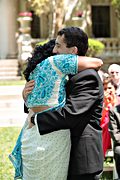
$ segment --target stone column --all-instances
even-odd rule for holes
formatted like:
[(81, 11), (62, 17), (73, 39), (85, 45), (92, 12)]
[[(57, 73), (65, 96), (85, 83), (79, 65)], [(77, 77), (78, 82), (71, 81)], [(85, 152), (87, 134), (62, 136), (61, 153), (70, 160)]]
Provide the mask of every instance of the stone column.
[(16, 58), (17, 50), (16, 39), (15, 34), (16, 36), (16, 26), (17, 10), (17, 1), (15, 0), (1, 0), (0, 3), (0, 14), (1, 12), (0, 19), (0, 59)]
[(32, 48), (31, 41), (32, 41), (30, 33), (31, 29), (30, 24), (32, 20), (32, 13), (30, 12), (21, 12), (20, 14), (19, 12), (19, 17), (17, 18), (17, 22), (18, 20), (20, 25), (19, 29), (20, 33), (17, 43), (18, 43), (18, 58), (21, 62), (21, 60), (25, 60), (29, 57), (30, 57), (32, 52)]
[(49, 22), (48, 21), (48, 17), (44, 14), (40, 16), (40, 37), (43, 39), (47, 38), (49, 34), (48, 31), (49, 33), (49, 27), (47, 26)]
[(120, 39), (120, 19), (117, 18), (117, 24), (118, 36)]

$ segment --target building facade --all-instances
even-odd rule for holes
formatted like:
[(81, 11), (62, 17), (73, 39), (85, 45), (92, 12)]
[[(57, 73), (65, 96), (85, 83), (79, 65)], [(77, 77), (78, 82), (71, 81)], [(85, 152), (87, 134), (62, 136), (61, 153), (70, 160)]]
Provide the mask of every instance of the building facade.
[[(105, 44), (105, 51), (102, 56), (105, 61), (105, 65), (112, 63), (113, 61), (120, 64), (120, 30), (119, 32), (120, 26), (120, 20), (117, 18), (114, 7), (111, 4), (111, 0), (81, 0), (77, 1), (67, 0), (67, 12), (64, 19), (64, 26), (77, 26), (81, 27), (85, 31), (86, 31), (89, 37), (93, 38), (97, 38)], [(1, 26), (0, 31), (0, 59), (8, 59), (16, 58), (18, 53), (17, 39), (19, 34), (19, 27), (20, 25), (17, 19), (19, 12), (28, 11), (28, 7), (25, 0), (0, 0), (0, 13), (1, 11), (0, 22)], [(42, 39), (46, 39), (49, 35), (49, 31), (51, 24), (52, 16), (42, 15), (38, 18), (32, 10), (31, 34), (32, 39), (36, 42)], [(78, 2), (74, 8), (75, 3), (73, 2)]]

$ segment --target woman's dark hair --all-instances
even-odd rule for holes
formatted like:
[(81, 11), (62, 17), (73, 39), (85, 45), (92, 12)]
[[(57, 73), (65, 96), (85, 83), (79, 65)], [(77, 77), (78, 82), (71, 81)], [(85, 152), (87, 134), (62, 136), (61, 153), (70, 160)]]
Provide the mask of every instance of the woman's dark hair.
[(37, 65), (38, 64), (42, 62), (44, 60), (50, 56), (54, 55), (53, 52), (52, 52), (55, 45), (55, 39), (53, 39), (43, 45), (37, 45), (35, 48), (33, 54), (32, 52), (32, 57), (29, 57), (27, 60), (27, 66), (23, 73), (26, 80), (29, 81), (29, 77), (30, 73), (34, 70)]

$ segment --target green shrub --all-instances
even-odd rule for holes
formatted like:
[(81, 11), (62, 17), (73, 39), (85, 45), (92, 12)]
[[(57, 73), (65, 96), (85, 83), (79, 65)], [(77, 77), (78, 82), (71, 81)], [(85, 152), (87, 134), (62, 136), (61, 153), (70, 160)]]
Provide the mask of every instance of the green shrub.
[(49, 39), (47, 39), (45, 40), (40, 42), (35, 45), (43, 45), (49, 41)]
[(97, 40), (93, 39), (89, 39), (88, 41), (89, 45), (88, 52), (87, 51), (87, 56), (95, 57), (96, 56), (100, 56), (103, 51), (105, 47), (103, 43)]

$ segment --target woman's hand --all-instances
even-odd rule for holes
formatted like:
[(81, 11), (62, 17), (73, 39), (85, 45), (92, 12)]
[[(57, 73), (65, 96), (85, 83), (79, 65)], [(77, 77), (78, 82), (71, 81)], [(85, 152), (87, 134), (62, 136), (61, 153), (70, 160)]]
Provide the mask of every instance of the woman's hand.
[(32, 91), (34, 87), (34, 82), (35, 84), (34, 80), (30, 80), (29, 82), (26, 82), (25, 86), (22, 93), (24, 101), (26, 101), (28, 94), (30, 94)]
[(113, 104), (114, 100), (114, 96), (108, 92), (106, 90), (104, 93), (104, 103), (106, 107), (111, 106)]

